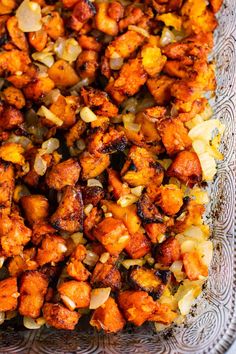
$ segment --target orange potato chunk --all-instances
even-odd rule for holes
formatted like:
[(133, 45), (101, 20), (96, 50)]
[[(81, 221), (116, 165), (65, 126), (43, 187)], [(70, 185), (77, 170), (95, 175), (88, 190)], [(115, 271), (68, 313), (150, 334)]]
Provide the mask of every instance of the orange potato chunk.
[(53, 166), (47, 173), (46, 178), (46, 182), (49, 187), (58, 190), (60, 190), (66, 186), (74, 186), (79, 178), (80, 174), (80, 166), (77, 160), (72, 158), (69, 159)]
[(64, 259), (67, 249), (65, 240), (61, 237), (56, 235), (46, 235), (43, 239), (42, 243), (38, 251), (36, 259), (37, 263), (41, 266), (47, 263), (53, 262), (56, 263), (61, 261)]
[(56, 86), (67, 87), (75, 85), (79, 80), (79, 78), (72, 66), (67, 62), (63, 60), (57, 60), (48, 70), (48, 72), (49, 78), (53, 81)]
[(204, 277), (208, 276), (208, 269), (206, 265), (202, 263), (201, 259), (197, 252), (193, 252), (188, 252), (183, 254), (183, 261), (184, 267), (187, 277), (191, 280), (198, 280), (202, 278), (200, 277)]
[(58, 329), (73, 330), (78, 322), (81, 316), (78, 312), (72, 311), (71, 311), (62, 305), (60, 304), (46, 303), (43, 307), (43, 315), (48, 325), (52, 326)]
[(180, 245), (178, 241), (174, 237), (170, 237), (165, 240), (165, 241), (158, 245), (156, 253), (156, 258), (157, 262), (158, 262), (166, 266), (172, 265), (171, 264), (175, 261), (176, 261), (180, 259)]
[(183, 199), (184, 195), (182, 190), (175, 185), (171, 184), (167, 184), (169, 185), (164, 185), (159, 187), (159, 194), (158, 194), (156, 199), (156, 203), (161, 207), (165, 214), (170, 215), (174, 215), (179, 212), (179, 211), (183, 204)]
[(29, 222), (31, 224), (32, 224), (38, 221), (42, 221), (46, 219), (48, 215), (49, 211), (49, 203), (47, 199), (47, 198), (42, 195), (29, 195), (27, 196), (23, 196), (20, 201), (24, 211), (26, 218)]
[(8, 278), (0, 281), (0, 311), (11, 311), (16, 309), (17, 307), (17, 299), (19, 295), (17, 285), (17, 278), (15, 277), (10, 277)]
[(58, 290), (64, 303), (69, 309), (73, 311), (76, 308), (85, 308), (89, 307), (90, 302), (91, 290), (91, 286), (86, 282), (72, 280), (63, 283), (59, 286)]
[(14, 170), (12, 164), (7, 162), (1, 161), (0, 162), (0, 206), (1, 214), (4, 214), (9, 215), (11, 210), (12, 197), (13, 195), (15, 181), (14, 183)]

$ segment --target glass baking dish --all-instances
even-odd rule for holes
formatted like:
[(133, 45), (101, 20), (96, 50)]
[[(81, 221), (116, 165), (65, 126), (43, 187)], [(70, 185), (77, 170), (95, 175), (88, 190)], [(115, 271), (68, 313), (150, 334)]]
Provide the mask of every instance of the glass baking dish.
[(212, 224), (213, 234), (213, 240), (215, 248), (209, 280), (203, 295), (197, 302), (197, 306), (188, 317), (185, 325), (158, 333), (154, 333), (152, 325), (147, 325), (141, 328), (127, 328), (124, 332), (114, 335), (107, 335), (99, 333), (88, 327), (86, 321), (80, 323), (76, 331), (72, 332), (55, 330), (51, 328), (44, 327), (39, 330), (25, 330), (16, 323), (8, 321), (0, 331), (0, 353), (25, 353), (30, 354), (43, 353), (47, 354), (92, 353), (123, 354), (127, 353), (158, 354), (201, 354), (205, 353), (220, 354), (226, 353), (236, 338), (236, 256), (235, 223), (235, 173), (236, 168), (235, 159), (236, 143), (234, 134), (236, 126), (236, 72), (236, 0), (224, 0), (224, 4), (219, 16), (219, 27), (215, 35), (215, 47), (214, 56), (216, 60), (218, 88), (214, 105), (215, 117), (219, 118), (226, 126), (222, 146), (222, 151), (225, 157), (218, 165), (218, 172), (214, 182), (210, 187), (211, 203), (208, 214), (208, 221)]

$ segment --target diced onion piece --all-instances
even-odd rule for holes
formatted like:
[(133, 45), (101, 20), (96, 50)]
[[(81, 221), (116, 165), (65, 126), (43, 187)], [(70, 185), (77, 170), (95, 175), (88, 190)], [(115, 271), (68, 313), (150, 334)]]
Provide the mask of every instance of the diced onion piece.
[(98, 262), (99, 258), (99, 257), (95, 252), (88, 250), (87, 251), (86, 257), (83, 262), (84, 263), (87, 265), (92, 266), (96, 266), (94, 265)]
[(110, 212), (104, 214), (105, 218), (108, 218), (113, 216), (114, 215)]
[(136, 195), (131, 194), (127, 194), (127, 195), (122, 196), (117, 200), (117, 204), (121, 206), (122, 207), (126, 207), (131, 205), (137, 202), (138, 201), (138, 197), (134, 196)]
[(131, 113), (136, 113), (136, 109), (138, 104), (138, 100), (136, 98), (132, 97), (128, 99), (122, 104), (123, 109), (122, 113), (130, 112)]
[(43, 142), (42, 146), (41, 146), (44, 151), (44, 154), (50, 154), (59, 148), (60, 144), (59, 140), (55, 138), (51, 138)]
[(69, 297), (65, 295), (61, 295), (61, 298), (62, 300), (68, 308), (72, 311), (76, 308), (76, 305), (74, 301), (69, 298)]
[(190, 192), (190, 196), (194, 197), (194, 198), (196, 202), (196, 203), (201, 204), (208, 204), (209, 202), (209, 197), (207, 191), (205, 191), (198, 187), (194, 187)]
[(5, 319), (5, 313), (2, 311), (0, 311), (0, 325), (4, 323)]
[(32, 141), (28, 138), (24, 136), (18, 136), (14, 134), (11, 134), (9, 138), (9, 139), (6, 140), (6, 142), (11, 142), (19, 144), (25, 149), (31, 145), (32, 143)]
[(198, 155), (204, 153), (206, 150), (206, 142), (201, 139), (197, 139), (193, 141), (192, 144), (194, 150)]
[(123, 58), (119, 57), (120, 58), (111, 58), (109, 64), (110, 64), (110, 68), (113, 70), (120, 70), (120, 69), (122, 66), (124, 61)]
[(86, 243), (86, 239), (83, 237), (83, 233), (79, 232), (77, 232), (75, 233), (70, 236), (75, 244), (76, 245), (80, 244), (84, 244)]
[(85, 205), (84, 212), (87, 217), (93, 208), (93, 204), (88, 204), (86, 207)]
[(37, 323), (35, 319), (25, 316), (24, 315), (23, 321), (23, 325), (28, 329), (39, 329), (41, 326), (41, 324)]
[(95, 179), (88, 179), (87, 184), (88, 188), (89, 187), (97, 186), (103, 188), (103, 186), (101, 182), (99, 180)]
[(211, 156), (210, 155), (209, 153), (205, 152), (205, 153), (198, 155), (199, 160), (202, 168), (203, 174), (203, 180), (206, 181), (212, 181), (216, 172), (217, 172), (215, 159)]
[(134, 31), (138, 33), (147, 38), (151, 36), (150, 35), (147, 30), (146, 30), (143, 28), (133, 25), (129, 25), (128, 28), (129, 30)]
[(136, 186), (138, 187), (131, 188), (131, 193), (137, 197), (140, 197), (144, 188), (144, 186)]
[(67, 250), (66, 244), (65, 246), (63, 243), (59, 243), (58, 246), (58, 250), (63, 253), (65, 253)]
[(130, 123), (134, 123), (135, 118), (135, 114), (133, 113), (126, 113), (128, 114), (124, 114), (123, 113), (122, 118), (124, 125)]
[(60, 90), (58, 89), (54, 89), (50, 91), (43, 99), (43, 101), (45, 104), (47, 106), (57, 101), (57, 100), (60, 95)]
[(70, 88), (70, 92), (76, 91), (75, 92), (81, 91), (80, 90), (81, 88), (85, 86), (89, 85), (89, 80), (88, 78), (84, 78), (75, 85)]
[(33, 59), (42, 63), (48, 67), (51, 67), (54, 63), (54, 58), (52, 54), (53, 53), (38, 52), (36, 52), (32, 54), (32, 57)]
[(174, 275), (177, 281), (179, 282), (183, 280), (185, 276), (183, 271), (182, 270), (183, 266), (183, 262), (181, 261), (175, 261), (175, 263), (174, 261), (170, 267), (170, 270)]
[(104, 252), (100, 257), (99, 261), (102, 263), (106, 263), (110, 257), (110, 254), (108, 252)]
[(41, 9), (39, 4), (35, 2), (32, 2), (28, 0), (24, 0), (20, 5), (16, 11), (16, 16), (18, 20), (18, 28), (24, 32), (33, 32), (38, 31), (42, 28), (41, 17)]
[(127, 269), (128, 269), (132, 266), (143, 266), (145, 264), (145, 260), (143, 259), (128, 259), (124, 260), (121, 264)]
[(194, 140), (198, 139), (202, 139), (208, 142), (209, 141), (212, 139), (212, 135), (214, 130), (217, 129), (221, 135), (222, 134), (223, 134), (225, 127), (218, 119), (212, 119), (210, 120), (204, 121), (191, 129), (188, 134), (191, 139)]
[(61, 126), (63, 123), (63, 121), (59, 118), (52, 112), (47, 108), (45, 106), (41, 106), (37, 113), (40, 117), (44, 117), (53, 123), (58, 126)]
[(79, 150), (82, 151), (84, 150), (86, 146), (84, 140), (82, 139), (80, 139), (76, 141), (76, 145)]
[(89, 107), (83, 107), (80, 112), (80, 116), (83, 121), (87, 123), (89, 123), (97, 120), (97, 117)]
[(139, 132), (141, 128), (141, 124), (133, 123), (125, 123), (124, 126), (126, 129), (137, 133)]
[(163, 47), (175, 41), (175, 37), (172, 31), (170, 30), (166, 27), (163, 28), (165, 29), (163, 29), (160, 41), (160, 46)]
[(3, 265), (5, 260), (5, 257), (1, 256), (3, 257), (0, 257), (0, 267), (1, 269)]
[(77, 41), (73, 38), (66, 39), (62, 38), (58, 38), (55, 43), (54, 46), (54, 51), (56, 54), (58, 58), (65, 60), (69, 62), (74, 62), (77, 58), (81, 52), (82, 50), (80, 46)]
[(194, 294), (194, 293), (193, 289), (190, 289), (178, 302), (178, 306), (181, 314), (183, 315), (187, 315), (188, 314), (195, 299)]
[(194, 225), (191, 226), (185, 230), (184, 230), (183, 234), (186, 236), (191, 238), (197, 241), (202, 241), (204, 240), (204, 236), (202, 231), (200, 227), (198, 226), (192, 226)]
[(37, 153), (34, 163), (34, 169), (37, 174), (41, 176), (42, 176), (46, 173), (47, 167), (47, 162), (38, 154)]
[(111, 288), (109, 287), (105, 288), (103, 288), (93, 289), (91, 292), (91, 297), (90, 302), (89, 309), (96, 309), (103, 305), (108, 299), (111, 291)]
[(201, 259), (202, 263), (209, 267), (211, 263), (213, 256), (213, 243), (210, 241), (202, 241), (204, 242), (200, 242), (197, 246), (197, 251)]

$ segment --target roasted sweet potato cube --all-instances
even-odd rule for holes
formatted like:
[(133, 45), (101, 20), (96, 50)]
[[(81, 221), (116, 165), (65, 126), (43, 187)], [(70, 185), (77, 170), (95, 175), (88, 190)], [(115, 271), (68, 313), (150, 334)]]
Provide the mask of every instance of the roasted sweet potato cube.
[(160, 186), (159, 188), (159, 192), (156, 199), (156, 204), (161, 207), (165, 214), (170, 215), (174, 215), (179, 212), (179, 211), (183, 204), (183, 199), (184, 195), (182, 190), (178, 187), (177, 186), (172, 184), (167, 184), (169, 185)]
[(102, 211), (96, 207), (95, 208), (94, 207), (86, 218), (85, 217), (84, 224), (84, 232), (87, 237), (92, 240), (94, 240), (95, 239), (93, 235), (93, 229), (102, 219)]
[(13, 257), (8, 264), (8, 270), (11, 276), (18, 276), (20, 275), (27, 270), (35, 270), (38, 268), (38, 264), (35, 260), (36, 253), (36, 249), (34, 248), (30, 248), (25, 250), (24, 250), (22, 254)]
[(109, 3), (103, 2), (101, 3), (96, 3), (96, 8), (97, 12), (95, 17), (95, 21), (96, 27), (100, 31), (112, 36), (116, 36), (118, 33), (118, 25), (116, 21), (108, 15), (108, 13)]
[(50, 219), (52, 226), (58, 229), (70, 232), (74, 232), (82, 230), (83, 216), (83, 204), (82, 195), (81, 191), (79, 187), (66, 186), (63, 190), (62, 196), (61, 200), (57, 209)]
[(18, 25), (18, 21), (16, 16), (13, 16), (9, 18), (7, 22), (7, 29), (12, 41), (16, 47), (23, 51), (28, 51), (28, 45), (26, 37), (23, 31), (20, 30)]
[[(18, 127), (23, 123), (24, 119), (22, 114), (17, 108), (10, 106), (3, 106), (3, 108), (0, 112), (0, 128), (6, 130), (10, 130)], [(11, 102), (11, 105), (13, 102), (13, 98), (10, 99), (8, 95), (10, 93), (8, 92), (6, 92), (6, 96), (4, 97), (8, 97)], [(9, 91), (9, 87), (8, 90)]]
[(12, 11), (16, 6), (17, 5), (15, 0), (3, 0), (5, 1), (1, 1), (0, 6), (0, 15), (8, 14), (12, 12)]
[(196, 203), (194, 200), (190, 200), (186, 208), (180, 216), (176, 219), (173, 227), (172, 230), (177, 233), (180, 233), (187, 229), (189, 226), (194, 225), (198, 225), (202, 224), (202, 214), (204, 213), (205, 209), (203, 205), (201, 204)]
[(84, 205), (93, 204), (95, 207), (100, 201), (100, 200), (104, 198), (105, 193), (103, 189), (99, 186), (89, 186), (82, 188), (82, 193)]
[(88, 141), (88, 150), (91, 154), (100, 155), (100, 153), (107, 154), (113, 153), (117, 151), (124, 151), (126, 147), (128, 142), (126, 137), (123, 131), (118, 132), (118, 131), (113, 128), (110, 128), (108, 132), (104, 133), (102, 130), (98, 131), (93, 134), (90, 135)]
[(108, 252), (112, 255), (119, 255), (126, 246), (128, 244), (130, 237), (128, 231), (123, 222), (117, 219), (113, 218), (106, 218), (95, 227), (93, 231), (94, 236), (98, 239), (99, 242), (101, 242)]
[(116, 53), (121, 57), (124, 58), (128, 58), (144, 41), (144, 37), (140, 34), (134, 31), (127, 31), (127, 32), (115, 38), (108, 46), (106, 50), (105, 54), (107, 58), (112, 58), (115, 52)]
[(178, 241), (173, 237), (169, 237), (163, 242), (157, 246), (156, 253), (156, 261), (166, 266), (172, 265), (171, 264), (175, 261), (176, 261), (180, 259), (180, 245)]
[(44, 97), (47, 94), (53, 89), (55, 85), (52, 79), (48, 77), (41, 77), (34, 80), (34, 81), (29, 83), (26, 87), (24, 87), (23, 91), (26, 98), (35, 101), (37, 101)]
[(91, 50), (99, 52), (100, 51), (102, 46), (101, 43), (99, 43), (95, 37), (85, 35), (81, 35), (80, 37), (79, 35), (78, 41), (81, 47), (86, 50)]
[(17, 299), (19, 295), (17, 285), (17, 278), (15, 277), (10, 277), (8, 278), (0, 281), (0, 311), (11, 311), (16, 309), (17, 307)]
[(107, 170), (108, 174), (108, 182), (109, 184), (112, 188), (112, 192), (115, 198), (118, 199), (123, 196), (129, 194), (130, 194), (130, 189), (127, 184), (122, 183), (119, 177), (119, 176), (118, 172), (110, 168)]
[(9, 215), (11, 210), (11, 205), (14, 188), (14, 170), (12, 165), (13, 164), (2, 161), (0, 161), (0, 212), (3, 214)]
[(45, 295), (47, 291), (48, 285), (48, 280), (45, 274), (38, 271), (26, 271), (23, 275), (21, 279), (20, 291), (19, 308), (19, 313), (24, 316), (27, 316), (32, 318), (36, 318), (40, 316), (41, 309), (43, 305)]
[(130, 240), (128, 244), (125, 248), (125, 250), (129, 255), (131, 258), (136, 259), (142, 258), (144, 256), (151, 250), (151, 244), (147, 237), (140, 231), (135, 232), (137, 233), (131, 234), (130, 235)]
[(175, 80), (165, 75), (162, 75), (155, 78), (151, 78), (147, 80), (147, 85), (148, 89), (154, 98), (157, 104), (159, 105), (163, 105), (167, 104), (170, 100), (171, 96), (171, 90), (170, 92), (171, 86)]
[(77, 160), (72, 158), (57, 164), (52, 167), (47, 173), (46, 178), (46, 182), (49, 187), (58, 190), (60, 190), (66, 186), (74, 186), (78, 180), (80, 175), (80, 166)]
[(109, 264), (105, 263), (105, 264), (98, 262), (95, 267), (92, 274), (91, 280), (91, 284), (95, 287), (111, 287), (112, 291), (115, 291), (121, 288), (121, 276), (119, 271), (116, 267), (111, 264)]
[(43, 315), (48, 325), (52, 326), (58, 329), (73, 330), (78, 322), (81, 315), (77, 312), (73, 311), (71, 311), (62, 305), (60, 304), (46, 303), (43, 307)]
[(18, 214), (14, 213), (9, 216), (0, 214), (0, 242), (3, 254), (8, 257), (19, 255), (23, 251), (23, 247), (28, 243), (31, 237), (32, 232), (29, 228), (24, 225), (24, 220)]
[(208, 269), (206, 265), (202, 263), (201, 259), (198, 253), (194, 251), (190, 252), (188, 252), (183, 254), (183, 261), (184, 267), (187, 277), (191, 280), (198, 280), (204, 277), (208, 276)]
[(223, 3), (223, 0), (209, 0), (210, 5), (214, 13), (218, 12), (220, 9)]
[(91, 80), (95, 79), (98, 67), (99, 67), (98, 54), (96, 51), (92, 50), (83, 50), (78, 57), (76, 63), (76, 70), (80, 76), (80, 77), (84, 79), (87, 78)]
[(96, 177), (102, 173), (109, 165), (110, 164), (110, 160), (109, 155), (105, 154), (101, 154), (98, 156), (91, 154), (88, 152), (84, 152), (80, 157), (80, 162), (82, 169), (82, 178), (86, 180), (92, 178)]
[(125, 325), (125, 321), (115, 301), (112, 297), (109, 297), (107, 301), (101, 306), (95, 310), (92, 316), (90, 321), (90, 325), (97, 328), (97, 330), (99, 330), (103, 329), (105, 332), (110, 333), (115, 333), (121, 330), (122, 330)]
[(152, 243), (157, 243), (162, 238), (166, 231), (166, 225), (163, 223), (151, 223), (145, 225), (145, 230)]
[(87, 282), (71, 280), (63, 283), (59, 286), (58, 290), (62, 300), (67, 307), (72, 311), (76, 308), (85, 308), (89, 307), (90, 301), (91, 291), (91, 287)]
[(125, 10), (124, 18), (122, 18), (119, 22), (119, 30), (122, 31), (130, 25), (137, 24), (144, 16), (144, 12), (140, 9), (142, 8), (137, 7), (133, 4), (130, 4), (132, 5), (126, 7)]
[[(23, 108), (25, 105), (25, 99), (23, 94), (18, 88), (11, 86), (10, 86), (3, 90), (3, 96), (6, 102), (10, 105), (12, 105), (19, 109)], [(9, 120), (10, 117), (7, 115), (10, 115), (11, 112), (14, 117), (14, 112), (16, 115), (17, 118), (18, 116), (19, 123), (14, 123), (17, 125), (23, 122), (23, 118), (20, 112), (10, 108), (12, 107), (7, 107), (9, 112), (7, 114), (5, 111), (5, 118)], [(4, 130), (5, 128), (6, 122), (4, 122)], [(13, 118), (12, 116), (11, 120)]]
[[(50, 111), (52, 112), (63, 121), (61, 128), (67, 128), (72, 126), (76, 121), (76, 112), (79, 106), (79, 98), (76, 96), (69, 96), (65, 97), (61, 95), (60, 94), (56, 101), (52, 103), (50, 107)], [(51, 121), (50, 124), (52, 124)]]
[(23, 157), (24, 149), (20, 144), (11, 142), (6, 142), (5, 144), (0, 147), (0, 157), (2, 160), (23, 166), (25, 162), (24, 155)]
[(41, 266), (47, 263), (52, 262), (56, 263), (61, 261), (64, 259), (67, 249), (65, 240), (61, 237), (56, 235), (46, 235), (43, 239), (42, 243), (38, 251), (36, 259), (37, 263)]
[(175, 154), (183, 150), (187, 150), (188, 149), (192, 146), (192, 142), (188, 135), (188, 131), (187, 130), (182, 122), (176, 119), (168, 119), (161, 121), (161, 122), (158, 126), (158, 130), (162, 139), (162, 141), (165, 147), (168, 154), (171, 155)]
[(47, 43), (48, 36), (46, 31), (45, 31), (43, 27), (39, 30), (34, 32), (30, 32), (28, 36), (29, 42), (30, 44), (36, 51), (41, 52), (45, 47)]
[(0, 73), (4, 72), (2, 71), (7, 71), (11, 73), (11, 74), (15, 74), (20, 71), (25, 72), (27, 69), (30, 62), (30, 59), (26, 52), (14, 49), (14, 50), (2, 52), (0, 54)]
[(149, 319), (149, 321), (152, 321), (162, 323), (166, 325), (168, 325), (172, 323), (176, 318), (177, 317), (177, 313), (171, 310), (171, 308), (166, 304), (162, 304), (156, 303), (156, 309)]
[(131, 291), (127, 290), (129, 291), (124, 291), (119, 294), (118, 299), (118, 303), (120, 307), (123, 312), (125, 317), (128, 322), (131, 322), (137, 326), (140, 326), (151, 317), (151, 315), (155, 312), (156, 304), (152, 298), (147, 292), (143, 291)]
[(32, 224), (36, 222), (45, 220), (47, 218), (49, 210), (49, 203), (47, 199), (47, 198), (42, 195), (27, 195), (29, 196), (24, 196), (20, 199), (27, 221), (31, 224)]
[(60, 37), (63, 37), (64, 33), (64, 25), (63, 20), (58, 11), (51, 11), (50, 14), (49, 14), (44, 17), (43, 16), (44, 30), (47, 32), (48, 36), (55, 40)]
[(141, 221), (137, 214), (137, 208), (135, 204), (126, 207), (122, 207), (116, 203), (111, 201), (105, 200), (104, 199), (101, 203), (107, 207), (107, 211), (112, 213), (115, 218), (120, 220), (124, 223), (128, 230), (130, 234), (132, 234), (138, 231), (140, 227), (141, 223)]
[(143, 194), (139, 200), (138, 199), (137, 208), (137, 213), (144, 223), (153, 223), (157, 222), (158, 223), (163, 222), (163, 218), (158, 209), (148, 196), (147, 194)]
[(67, 273), (73, 278), (79, 281), (86, 281), (89, 277), (90, 273), (85, 267), (82, 262), (76, 259), (71, 259), (68, 265), (67, 266)]
[(32, 236), (31, 240), (35, 245), (39, 245), (41, 242), (44, 236), (48, 234), (54, 234), (56, 231), (48, 222), (44, 221), (34, 222), (32, 229)]
[(79, 119), (65, 135), (66, 141), (67, 146), (70, 147), (74, 144), (76, 140), (79, 140), (80, 136), (83, 134), (86, 129), (86, 124), (84, 121), (80, 120)]
[(167, 171), (168, 176), (177, 178), (191, 188), (197, 183), (201, 182), (202, 176), (202, 170), (200, 162), (198, 157), (196, 153), (194, 152), (187, 151), (183, 151), (177, 154), (177, 155), (170, 166)]
[(48, 70), (48, 72), (49, 78), (53, 81), (56, 86), (67, 87), (75, 85), (79, 80), (79, 78), (72, 66), (67, 62), (63, 60), (57, 60)]

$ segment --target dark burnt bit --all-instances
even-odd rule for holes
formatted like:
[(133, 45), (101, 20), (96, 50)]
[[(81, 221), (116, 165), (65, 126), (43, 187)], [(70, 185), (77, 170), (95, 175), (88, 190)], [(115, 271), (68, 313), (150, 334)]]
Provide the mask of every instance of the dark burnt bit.
[(139, 200), (137, 204), (137, 213), (138, 215), (142, 220), (145, 224), (152, 223), (163, 223), (163, 218), (158, 209), (151, 200), (148, 196), (147, 194), (143, 194)]
[(162, 281), (164, 285), (165, 283), (165, 285), (170, 281), (171, 275), (171, 271), (167, 270), (162, 270), (160, 269), (156, 271), (155, 273)]
[(114, 170), (119, 171), (121, 170), (126, 160), (126, 156), (123, 152), (119, 151), (118, 151), (114, 153), (110, 156), (110, 165)]
[(80, 188), (82, 189), (82, 194), (84, 205), (91, 204), (93, 204), (95, 207), (100, 201), (100, 200), (104, 198), (105, 194), (104, 190), (101, 187), (97, 186), (88, 186)]
[(126, 136), (121, 136), (121, 137), (114, 140), (107, 144), (102, 148), (100, 150), (101, 153), (106, 153), (110, 154), (115, 152), (118, 151), (124, 151), (127, 146), (128, 142)]

